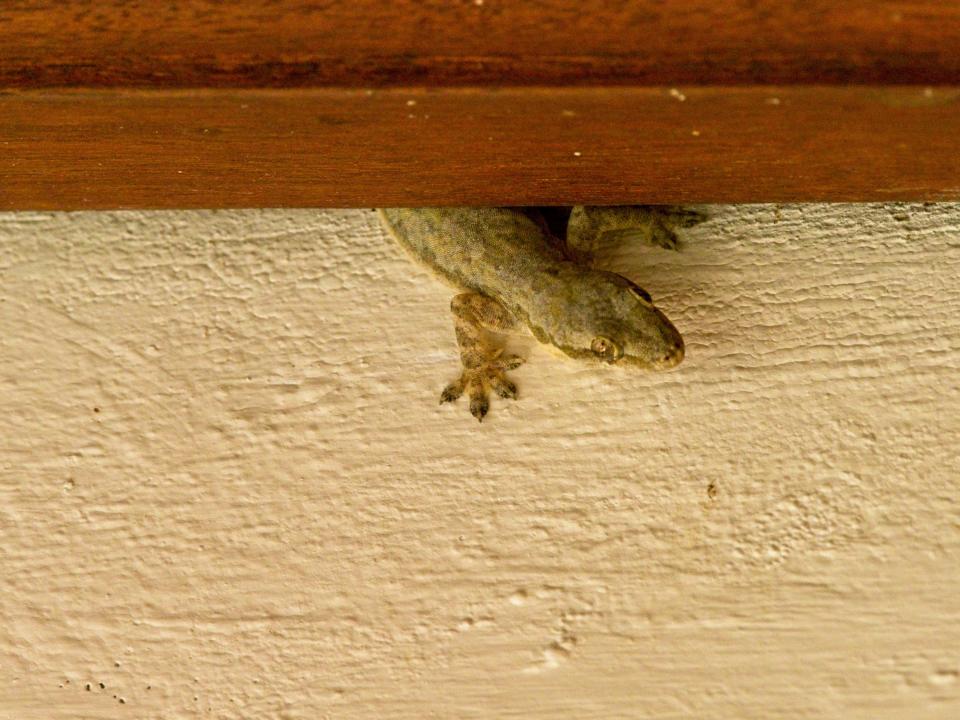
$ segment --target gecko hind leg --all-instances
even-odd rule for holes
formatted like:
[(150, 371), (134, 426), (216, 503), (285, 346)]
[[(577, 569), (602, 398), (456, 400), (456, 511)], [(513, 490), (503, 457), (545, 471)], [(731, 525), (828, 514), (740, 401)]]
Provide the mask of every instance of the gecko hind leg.
[(566, 230), (566, 242), (568, 250), (574, 259), (590, 263), (601, 244), (610, 236), (642, 242), (667, 249), (677, 249), (679, 242), (675, 229), (692, 227), (705, 220), (706, 216), (700, 212), (677, 206), (651, 205), (631, 206), (575, 206), (571, 211)]
[(448, 385), (441, 394), (440, 403), (453, 402), (466, 392), (470, 400), (470, 411), (480, 422), (489, 410), (489, 388), (501, 397), (513, 399), (517, 397), (517, 387), (504, 373), (524, 363), (523, 359), (514, 355), (503, 355), (503, 349), (494, 347), (485, 331), (507, 332), (516, 327), (516, 322), (508, 312), (499, 302), (478, 293), (463, 293), (454, 297), (451, 306), (463, 370), (460, 377)]

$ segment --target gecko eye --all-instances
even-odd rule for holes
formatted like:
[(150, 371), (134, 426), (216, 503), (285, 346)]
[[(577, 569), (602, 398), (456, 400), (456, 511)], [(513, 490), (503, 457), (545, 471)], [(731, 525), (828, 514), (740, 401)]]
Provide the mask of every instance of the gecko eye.
[(591, 351), (600, 358), (609, 363), (617, 362), (622, 355), (621, 349), (614, 343), (610, 340), (601, 336), (594, 339), (591, 344)]

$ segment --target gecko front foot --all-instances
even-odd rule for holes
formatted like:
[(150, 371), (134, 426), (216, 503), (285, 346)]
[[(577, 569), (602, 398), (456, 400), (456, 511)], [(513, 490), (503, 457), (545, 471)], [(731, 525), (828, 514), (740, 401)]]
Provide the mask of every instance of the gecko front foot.
[(473, 368), (464, 368), (460, 378), (449, 384), (441, 394), (440, 403), (453, 402), (466, 392), (470, 400), (470, 413), (481, 422), (489, 409), (489, 392), (491, 388), (500, 398), (517, 399), (517, 386), (506, 376), (505, 371), (514, 369), (523, 363), (524, 359), (514, 355), (500, 357), (499, 353), (489, 362)]
[(678, 249), (679, 242), (676, 230), (692, 227), (704, 221), (706, 216), (698, 211), (679, 206), (647, 205), (629, 206), (575, 206), (571, 212), (566, 230), (566, 246), (571, 257), (587, 263), (591, 262), (598, 250), (608, 239), (652, 245), (670, 250)]
[(651, 216), (650, 235), (650, 242), (666, 249), (674, 250), (678, 248), (679, 240), (675, 228), (690, 228), (705, 221), (707, 217), (701, 212), (678, 206), (649, 206), (647, 209)]

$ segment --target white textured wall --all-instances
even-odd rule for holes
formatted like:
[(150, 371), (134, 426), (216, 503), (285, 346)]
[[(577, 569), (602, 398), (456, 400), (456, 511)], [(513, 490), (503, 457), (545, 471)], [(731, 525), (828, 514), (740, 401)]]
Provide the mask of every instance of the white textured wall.
[(690, 232), (682, 254), (627, 247), (608, 261), (649, 288), (687, 338), (687, 361), (666, 376), (575, 365), (527, 342), (518, 403), (495, 402), (488, 421), (479, 426), (462, 404), (439, 407), (436, 396), (458, 367), (448, 308), (450, 293), (388, 244), (370, 212), (270, 211), (0, 215), (0, 718), (12, 720), (98, 718), (820, 718), (958, 718), (960, 707), (960, 205), (711, 207), (712, 220)]

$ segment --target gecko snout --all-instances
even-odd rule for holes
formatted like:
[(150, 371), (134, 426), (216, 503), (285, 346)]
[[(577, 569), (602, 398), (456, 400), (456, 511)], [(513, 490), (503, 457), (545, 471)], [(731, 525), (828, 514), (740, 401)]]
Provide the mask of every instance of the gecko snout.
[(677, 335), (673, 342), (673, 346), (666, 351), (659, 362), (659, 366), (664, 369), (672, 368), (681, 363), (684, 358), (685, 352), (685, 348), (684, 343), (681, 337)]

